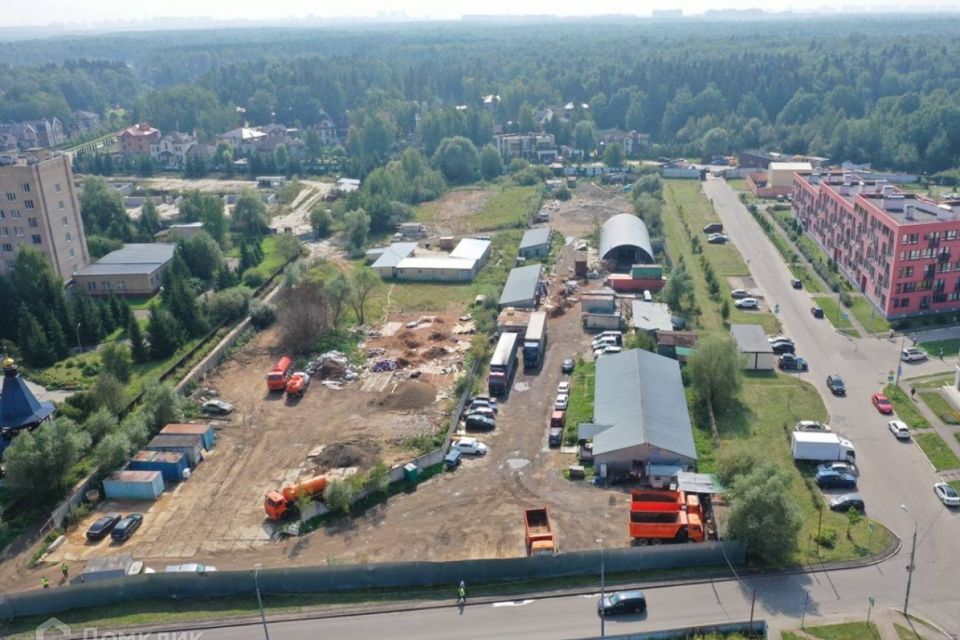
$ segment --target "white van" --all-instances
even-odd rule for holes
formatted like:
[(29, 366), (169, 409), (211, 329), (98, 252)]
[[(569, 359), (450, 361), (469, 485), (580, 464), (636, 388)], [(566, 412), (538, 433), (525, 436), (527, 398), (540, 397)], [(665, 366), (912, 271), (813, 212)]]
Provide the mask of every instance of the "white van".
[(643, 298), (645, 302), (651, 302), (653, 301), (651, 292), (648, 290), (644, 290), (643, 294)]

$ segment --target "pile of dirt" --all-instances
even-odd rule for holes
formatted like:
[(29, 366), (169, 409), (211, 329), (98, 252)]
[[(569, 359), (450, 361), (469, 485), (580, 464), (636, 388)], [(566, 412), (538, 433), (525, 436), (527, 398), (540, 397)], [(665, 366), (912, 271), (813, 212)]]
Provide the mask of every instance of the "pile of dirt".
[(336, 443), (325, 446), (322, 452), (312, 460), (319, 470), (327, 470), (336, 468), (355, 467), (366, 469), (372, 467), (378, 459), (379, 448), (372, 440), (354, 443)]
[(430, 335), (428, 339), (435, 342), (444, 340), (448, 337), (446, 335), (440, 332), (435, 332)]
[(333, 360), (326, 360), (319, 369), (319, 377), (322, 379), (341, 379), (345, 374), (348, 368), (343, 364)]
[(407, 348), (412, 349), (419, 347), (421, 343), (412, 337), (406, 337), (401, 341)]
[(398, 410), (410, 410), (423, 408), (435, 403), (437, 391), (434, 387), (426, 383), (415, 380), (406, 380), (399, 383), (393, 393), (382, 399), (379, 403), (383, 408)]
[(442, 358), (449, 354), (446, 348), (441, 346), (434, 346), (423, 353), (424, 358), (432, 360)]

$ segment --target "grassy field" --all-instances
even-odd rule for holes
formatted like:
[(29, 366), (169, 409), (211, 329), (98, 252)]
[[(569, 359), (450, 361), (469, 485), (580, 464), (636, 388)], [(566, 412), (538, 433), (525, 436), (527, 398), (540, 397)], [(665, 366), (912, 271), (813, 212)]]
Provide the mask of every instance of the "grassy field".
[(264, 237), (261, 241), (261, 246), (264, 257), (260, 264), (252, 268), (265, 279), (273, 275), (286, 261), (284, 257), (280, 255), (277, 249), (278, 236), (272, 235)]
[(845, 623), (812, 627), (807, 627), (803, 630), (810, 635), (825, 640), (863, 640), (878, 639), (881, 637), (875, 624), (864, 622), (852, 622)]
[(824, 311), (825, 318), (838, 330), (847, 335), (854, 337), (860, 337), (859, 333), (854, 327), (849, 319), (849, 312), (845, 308), (841, 311), (838, 305), (837, 298), (829, 295), (812, 296), (814, 300)]
[(736, 191), (745, 192), (749, 192), (747, 185), (745, 180), (741, 178), (736, 178), (732, 179), (727, 179), (726, 181), (730, 187)]
[(531, 214), (535, 211), (540, 202), (541, 195), (538, 187), (504, 186), (497, 193), (487, 200), (477, 214), (471, 217), (470, 228), (474, 231), (482, 231), (519, 228), (526, 228)]
[(879, 314), (874, 306), (864, 296), (853, 296), (853, 304), (850, 310), (854, 316), (867, 332), (872, 333), (882, 333), (889, 332), (891, 328), (889, 323)]
[(938, 417), (942, 421), (946, 424), (955, 425), (960, 425), (960, 415), (949, 402), (945, 400), (939, 391), (923, 391), (918, 394), (923, 401)]
[(960, 468), (960, 459), (938, 433), (932, 432), (913, 434), (914, 439), (926, 455), (936, 471)]
[(893, 404), (897, 416), (906, 423), (912, 429), (929, 428), (930, 424), (920, 412), (915, 403), (903, 389), (895, 385), (890, 384), (885, 386), (884, 392)]
[(578, 427), (579, 423), (588, 423), (592, 421), (593, 413), (593, 403), (596, 367), (594, 362), (578, 361), (571, 379), (571, 391), (564, 432), (564, 442), (567, 446), (576, 444)]
[(894, 623), (894, 627), (898, 640), (923, 640), (923, 638), (908, 627)]
[(946, 340), (939, 340), (935, 341), (921, 342), (918, 346), (927, 352), (930, 357), (938, 357), (942, 355), (943, 357), (956, 356), (960, 350), (960, 339), (948, 339)]

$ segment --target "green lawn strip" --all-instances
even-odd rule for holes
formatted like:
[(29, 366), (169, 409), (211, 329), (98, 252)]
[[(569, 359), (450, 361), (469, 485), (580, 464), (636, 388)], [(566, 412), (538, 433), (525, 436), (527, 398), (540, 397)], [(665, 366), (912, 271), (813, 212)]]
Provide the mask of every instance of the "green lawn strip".
[(959, 492), (960, 492), (960, 480), (950, 480), (952, 481), (948, 481), (948, 484), (953, 487), (953, 488)]
[(880, 638), (879, 631), (874, 623), (860, 622), (845, 623), (828, 625), (813, 627), (807, 627), (803, 630), (808, 634), (824, 640), (868, 640), (872, 638), (876, 639)]
[(783, 631), (780, 636), (781, 640), (805, 640), (800, 636), (788, 631)]
[(884, 333), (889, 332), (891, 328), (889, 323), (883, 318), (872, 304), (864, 296), (857, 295), (853, 297), (853, 303), (850, 310), (865, 330), (871, 333)]
[(894, 622), (894, 628), (896, 632), (898, 640), (922, 640), (924, 638), (909, 628)]
[(918, 345), (921, 348), (931, 357), (947, 356), (956, 356), (960, 350), (960, 339), (948, 339), (941, 340), (922, 342)]
[(934, 432), (927, 432), (925, 433), (913, 434), (913, 438), (923, 451), (936, 471), (960, 468), (960, 460), (947, 443), (940, 435)]
[[(827, 420), (827, 411), (820, 396), (812, 385), (792, 376), (769, 374), (756, 374), (745, 377), (739, 404), (730, 412), (717, 418), (722, 443), (741, 440), (793, 476), (791, 491), (802, 514), (804, 524), (798, 533), (799, 547), (790, 563), (801, 564), (816, 559), (817, 545), (809, 543), (817, 535), (818, 511), (822, 507), (822, 530), (836, 532), (834, 547), (819, 547), (819, 559), (826, 561), (852, 559), (881, 551), (888, 543), (891, 535), (883, 526), (874, 526), (871, 534), (865, 519), (852, 528), (847, 538), (847, 515), (830, 511), (812, 481), (815, 467), (811, 465), (797, 465), (791, 457), (788, 434), (800, 419)], [(698, 457), (702, 449), (708, 453), (711, 445), (709, 427), (695, 419)]]
[(593, 416), (593, 407), (596, 366), (594, 362), (578, 361), (571, 379), (571, 388), (570, 399), (567, 412), (564, 434), (564, 443), (569, 446), (576, 444), (578, 437), (578, 425), (582, 423), (591, 423)]
[(901, 382), (907, 385), (921, 389), (938, 389), (943, 386), (948, 384), (952, 385), (954, 378), (954, 373), (940, 373), (931, 375), (917, 377), (906, 379), (901, 378)]
[(845, 309), (841, 312), (838, 306), (838, 302), (835, 297), (828, 295), (816, 295), (812, 297), (817, 304), (824, 310), (824, 315), (834, 326), (838, 330), (847, 335), (854, 337), (860, 337), (859, 333), (853, 326), (848, 317), (844, 317), (843, 313), (850, 313)]
[(725, 180), (731, 188), (736, 191), (745, 192), (749, 193), (749, 189), (745, 180), (741, 178), (729, 178)]
[(518, 228), (524, 228), (528, 226), (529, 218), (539, 205), (541, 198), (541, 193), (539, 187), (509, 186), (504, 186), (488, 199), (474, 215), (470, 216), (468, 227), (471, 232)]
[(273, 275), (286, 261), (284, 257), (280, 255), (277, 249), (278, 236), (265, 236), (261, 241), (261, 247), (264, 257), (260, 264), (251, 268), (257, 272), (264, 280)]
[(947, 400), (945, 400), (939, 391), (923, 391), (919, 393), (921, 398), (926, 404), (938, 417), (942, 421), (946, 424), (955, 425), (960, 425), (960, 415)]
[(884, 393), (890, 400), (893, 404), (897, 416), (906, 423), (911, 429), (928, 428), (930, 427), (929, 421), (925, 418), (915, 404), (910, 398), (908, 393), (902, 390), (899, 386), (889, 384), (884, 387)]

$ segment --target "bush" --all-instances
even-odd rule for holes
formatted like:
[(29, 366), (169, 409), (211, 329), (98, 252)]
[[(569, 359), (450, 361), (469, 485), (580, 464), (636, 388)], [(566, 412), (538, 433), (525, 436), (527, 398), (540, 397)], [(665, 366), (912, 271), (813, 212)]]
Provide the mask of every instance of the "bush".
[(262, 285), (265, 281), (265, 277), (255, 268), (250, 268), (243, 273), (242, 280), (249, 287), (255, 289)]
[(323, 500), (332, 511), (338, 511), (346, 514), (350, 511), (355, 494), (354, 486), (350, 483), (339, 480), (332, 480), (323, 492)]
[(815, 538), (818, 545), (828, 548), (832, 548), (835, 546), (838, 536), (838, 534), (836, 530), (829, 528), (824, 528), (819, 536)]
[(262, 330), (273, 324), (277, 316), (277, 312), (276, 308), (273, 304), (259, 301), (257, 301), (252, 306), (250, 310), (250, 316), (252, 324), (257, 331)]
[(100, 366), (96, 363), (86, 363), (81, 370), (81, 373), (86, 377), (93, 377), (99, 374)]

